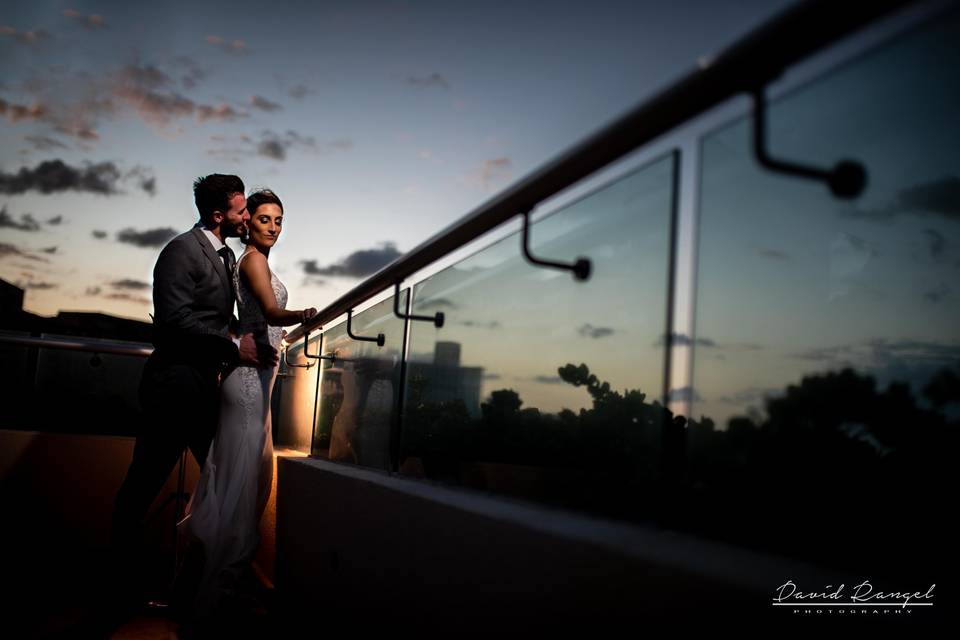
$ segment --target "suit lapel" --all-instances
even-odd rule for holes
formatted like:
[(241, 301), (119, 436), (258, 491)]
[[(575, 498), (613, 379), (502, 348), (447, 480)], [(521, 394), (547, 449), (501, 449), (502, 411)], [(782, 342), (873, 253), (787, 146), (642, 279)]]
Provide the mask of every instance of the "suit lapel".
[(193, 227), (192, 232), (200, 245), (204, 254), (214, 267), (214, 270), (218, 275), (223, 286), (223, 291), (228, 302), (230, 301), (230, 290), (231, 284), (227, 278), (226, 270), (223, 261), (220, 257), (213, 249), (210, 242), (205, 236), (203, 230), (199, 227)]

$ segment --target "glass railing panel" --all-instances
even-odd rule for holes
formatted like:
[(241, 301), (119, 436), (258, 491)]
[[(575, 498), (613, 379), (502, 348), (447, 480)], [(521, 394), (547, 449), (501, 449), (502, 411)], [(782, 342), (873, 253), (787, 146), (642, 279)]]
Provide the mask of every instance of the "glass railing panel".
[[(139, 400), (139, 384), (146, 358), (142, 356), (78, 351), (42, 347), (38, 348), (36, 369), (29, 415), (36, 429), (64, 433), (100, 434), (135, 436), (142, 421)], [(77, 340), (73, 337), (43, 335), (40, 337)], [(100, 341), (92, 338), (83, 338), (84, 342), (95, 345)], [(150, 346), (131, 342), (133, 347)]]
[[(323, 355), (335, 355), (335, 361), (322, 360), (313, 454), (335, 461), (388, 470), (392, 468), (391, 459), (392, 441), (399, 417), (401, 373), (405, 323), (394, 314), (394, 301), (392, 296), (353, 316), (351, 328), (354, 335), (375, 337), (382, 332), (385, 339), (383, 348), (372, 342), (354, 340), (348, 336), (346, 322), (325, 331), (323, 341)], [(400, 308), (405, 309), (408, 292), (401, 291)]]
[[(16, 400), (7, 402), (3, 412), (3, 418), (0, 422), (0, 429), (32, 430), (37, 428), (31, 423), (28, 399), (32, 398), (34, 371), (31, 360), (35, 359), (36, 349), (8, 342), (0, 342), (0, 387), (3, 391), (4, 398)], [(28, 332), (0, 331), (0, 336), (11, 338), (30, 337)]]
[[(315, 403), (319, 373), (318, 361), (304, 358), (304, 341), (303, 339), (287, 346), (285, 358), (281, 351), (280, 366), (272, 397), (272, 424), (275, 447), (280, 448), (292, 449), (306, 453), (310, 452), (315, 413)], [(319, 334), (313, 332), (310, 336), (308, 353), (316, 355), (318, 347)], [(308, 367), (292, 366), (287, 363), (297, 365), (312, 364)]]
[(569, 272), (532, 266), (522, 256), (518, 233), (514, 234), (415, 285), (413, 313), (428, 315), (443, 310), (447, 322), (440, 330), (426, 322), (411, 323), (406, 382), (400, 471), (404, 474), (516, 496), (545, 503), (627, 517), (647, 515), (658, 471), (663, 409), (659, 401), (663, 386), (665, 308), (674, 157), (670, 155), (631, 173), (537, 222), (531, 230), (531, 249), (535, 256), (570, 262), (582, 255), (594, 261), (592, 278), (576, 283)]
[(960, 174), (958, 170), (960, 91), (955, 72), (960, 65), (960, 23), (957, 12), (887, 44), (775, 102), (769, 110), (769, 144), (773, 155), (817, 166), (831, 166), (842, 157), (862, 161), (869, 175), (867, 190), (856, 200), (835, 199), (823, 183), (770, 173), (759, 168), (751, 152), (750, 121), (744, 118), (707, 136), (702, 143), (702, 184), (692, 422), (688, 430), (689, 474), (677, 521), (699, 532), (824, 563), (872, 571), (872, 575), (903, 572), (917, 577), (936, 564), (949, 528), (942, 520), (960, 416), (960, 289)]

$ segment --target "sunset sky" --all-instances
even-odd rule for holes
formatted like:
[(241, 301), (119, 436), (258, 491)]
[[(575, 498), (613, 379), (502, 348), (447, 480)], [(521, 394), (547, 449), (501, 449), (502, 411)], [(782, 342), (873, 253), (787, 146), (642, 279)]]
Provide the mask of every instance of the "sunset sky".
[(789, 4), (781, 1), (567, 3), (365, 2), (179, 3), (12, 1), (0, 13), (0, 276), (26, 289), (25, 309), (49, 316), (61, 310), (85, 310), (148, 319), (152, 264), (166, 239), (196, 222), (190, 183), (195, 177), (214, 172), (237, 173), (249, 187), (268, 186), (282, 196), (287, 214), (285, 232), (270, 261), (290, 290), (290, 307), (324, 306), (388, 261), (400, 255), (694, 67), (699, 57), (712, 54)]

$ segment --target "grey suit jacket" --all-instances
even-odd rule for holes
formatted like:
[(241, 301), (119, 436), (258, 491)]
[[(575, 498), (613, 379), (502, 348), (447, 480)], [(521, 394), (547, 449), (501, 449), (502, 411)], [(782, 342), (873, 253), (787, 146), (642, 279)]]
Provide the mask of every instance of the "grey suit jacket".
[(154, 281), (153, 285), (155, 346), (168, 352), (213, 351), (218, 359), (223, 360), (225, 355), (235, 355), (237, 349), (229, 338), (229, 330), (234, 323), (231, 287), (223, 262), (199, 227), (195, 227), (171, 240), (161, 252), (154, 269)]

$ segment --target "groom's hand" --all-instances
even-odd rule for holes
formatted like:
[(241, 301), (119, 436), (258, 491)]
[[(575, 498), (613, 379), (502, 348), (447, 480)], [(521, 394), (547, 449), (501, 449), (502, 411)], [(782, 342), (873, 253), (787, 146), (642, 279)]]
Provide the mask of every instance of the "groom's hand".
[(255, 341), (252, 332), (241, 335), (239, 349), (239, 359), (241, 364), (254, 366), (262, 368), (271, 367), (277, 364), (278, 360), (278, 355), (277, 351), (268, 345), (261, 344)]

